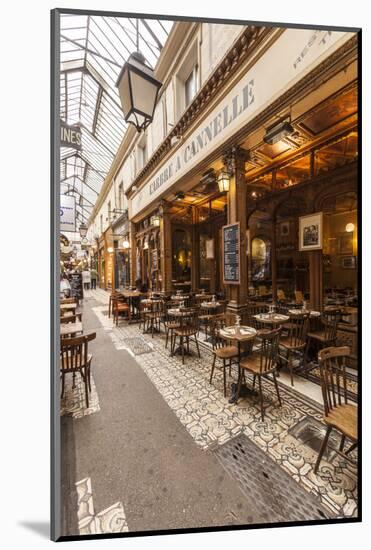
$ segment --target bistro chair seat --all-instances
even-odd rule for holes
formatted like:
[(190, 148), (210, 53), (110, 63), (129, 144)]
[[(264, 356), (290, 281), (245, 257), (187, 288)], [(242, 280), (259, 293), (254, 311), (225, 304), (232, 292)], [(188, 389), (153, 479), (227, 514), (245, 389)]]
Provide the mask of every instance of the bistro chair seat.
[[(262, 421), (264, 421), (264, 404), (262, 388), (262, 377), (266, 377), (269, 373), (272, 375), (277, 395), (279, 406), (282, 406), (281, 398), (279, 392), (278, 384), (276, 378), (276, 373), (278, 357), (278, 349), (280, 328), (273, 330), (263, 336), (261, 346), (258, 351), (245, 358), (240, 360), (240, 367), (242, 371), (246, 371), (253, 374), (253, 386), (255, 387), (256, 378), (258, 378), (261, 415)], [(242, 378), (240, 374), (239, 381), (238, 395), (239, 395)]]
[(183, 309), (183, 315), (179, 316), (179, 327), (175, 328), (172, 332), (173, 332), (171, 340), (171, 355), (175, 354), (176, 339), (179, 338), (179, 344), (182, 355), (182, 362), (184, 365), (184, 360), (185, 344), (187, 347), (187, 352), (189, 352), (189, 348), (190, 338), (193, 338), (197, 349), (199, 359), (200, 357), (199, 345), (197, 340), (198, 326), (198, 313), (197, 309), (193, 308)]
[[(287, 350), (293, 351), (297, 350), (298, 351), (303, 350), (306, 346), (306, 340), (302, 340), (298, 339), (294, 342), (291, 340), (289, 336), (280, 339), (280, 346), (281, 346)], [(287, 327), (282, 327), (285, 328)]]
[[(322, 349), (318, 354), (322, 393), (324, 405), (324, 415), (323, 420), (327, 427), (326, 433), (321, 446), (314, 469), (315, 474), (317, 472), (324, 452), (326, 448), (332, 429), (335, 429), (342, 434), (339, 451), (343, 457), (347, 459), (347, 454), (356, 447), (358, 442), (357, 423), (357, 407), (348, 402), (348, 396), (346, 362), (350, 356), (350, 348), (346, 346), (342, 347), (330, 347)], [(345, 452), (345, 456), (342, 452), (347, 438), (351, 441), (351, 445)]]
[(215, 349), (213, 352), (215, 356), (221, 359), (230, 359), (238, 356), (238, 349), (236, 346), (230, 345), (228, 346), (227, 346)]
[(326, 424), (331, 426), (340, 431), (347, 437), (350, 439), (355, 440), (357, 439), (357, 407), (351, 404), (343, 404), (338, 406), (327, 415), (323, 419)]
[(319, 330), (311, 331), (307, 333), (307, 344), (305, 354), (307, 361), (309, 356), (309, 348), (313, 342), (316, 346), (317, 350), (336, 345), (337, 333), (337, 328), (340, 317), (340, 314), (338, 310), (333, 310), (335, 311), (324, 312), (318, 320), (320, 324)]
[(336, 336), (330, 340), (328, 338), (328, 334), (324, 331), (318, 331), (314, 332), (309, 332), (307, 333), (307, 337), (308, 339), (312, 339), (322, 343), (332, 343), (336, 340)]

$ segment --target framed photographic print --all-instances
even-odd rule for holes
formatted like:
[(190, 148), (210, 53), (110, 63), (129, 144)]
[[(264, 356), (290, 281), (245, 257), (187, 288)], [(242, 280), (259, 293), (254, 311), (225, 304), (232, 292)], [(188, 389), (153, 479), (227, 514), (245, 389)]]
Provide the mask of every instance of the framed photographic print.
[(299, 250), (301, 251), (322, 249), (323, 233), (323, 212), (319, 212), (308, 215), (299, 217)]
[[(264, 299), (274, 299), (278, 288), (290, 298), (294, 288), (302, 289), (316, 308), (323, 302), (320, 265), (295, 252), (298, 219), (301, 251), (320, 250), (323, 239), (322, 211), (302, 217), (303, 212), (319, 211), (323, 192), (337, 205), (338, 180), (347, 193), (357, 194), (357, 92), (359, 85), (358, 29), (194, 17), (190, 13), (185, 16), (61, 9), (52, 10), (53, 49), (52, 78), (52, 207), (53, 261), (52, 280), (53, 536), (55, 540), (193, 532), (360, 520), (357, 477), (358, 453), (353, 440), (345, 443), (351, 466), (333, 453), (341, 435), (331, 435), (329, 449), (320, 453), (326, 430), (324, 405), (309, 402), (313, 384), (298, 369), (299, 384), (255, 384), (258, 400), (238, 372), (239, 353), (250, 348), (256, 336), (255, 320), (245, 318), (248, 288), (261, 289)], [(256, 364), (278, 365), (277, 335), (263, 331), (255, 365), (244, 353), (244, 366), (260, 377)], [(352, 255), (344, 242), (345, 259), (335, 274), (324, 273), (332, 287), (357, 289)], [(349, 140), (323, 154), (325, 178), (303, 179), (296, 174), (309, 174), (309, 155), (342, 139)], [(269, 330), (276, 321), (263, 315), (261, 321)], [(356, 200), (341, 202), (342, 209), (351, 203), (356, 224)], [(358, 411), (352, 409), (351, 422), (354, 435)], [(357, 388), (347, 402), (357, 405)], [(347, 168), (339, 173), (333, 168), (341, 162)], [(286, 429), (277, 431), (277, 417)], [(238, 365), (229, 373), (230, 359)]]
[(343, 232), (345, 233), (340, 234), (338, 238), (338, 253), (341, 254), (345, 254), (349, 255), (353, 254), (353, 233)]
[(342, 258), (342, 267), (345, 269), (355, 269), (356, 267), (356, 257), (354, 256), (347, 256)]

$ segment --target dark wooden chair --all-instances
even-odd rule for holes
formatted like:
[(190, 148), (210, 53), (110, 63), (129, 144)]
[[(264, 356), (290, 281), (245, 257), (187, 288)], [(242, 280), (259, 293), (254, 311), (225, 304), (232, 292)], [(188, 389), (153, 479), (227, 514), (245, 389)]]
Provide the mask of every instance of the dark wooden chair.
[(312, 343), (316, 344), (317, 350), (327, 347), (336, 346), (337, 328), (340, 317), (340, 311), (335, 309), (332, 311), (322, 313), (319, 319), (319, 326), (318, 330), (308, 331), (307, 336), (307, 344), (305, 354), (307, 362), (309, 355), (309, 349)]
[(198, 310), (195, 308), (188, 308), (183, 311), (184, 315), (179, 316), (179, 327), (173, 330), (173, 336), (171, 353), (174, 354), (176, 343), (176, 339), (179, 338), (179, 344), (181, 349), (182, 355), (182, 362), (184, 365), (184, 344), (188, 345), (187, 346), (187, 351), (189, 354), (189, 346), (190, 340), (192, 337), (197, 347), (198, 356), (200, 359), (199, 343), (198, 345), (197, 335), (199, 327), (198, 322)]
[(219, 359), (222, 361), (223, 378), (224, 392), (224, 397), (226, 397), (226, 370), (229, 366), (229, 374), (231, 374), (231, 368), (232, 360), (238, 358), (238, 348), (225, 339), (220, 337), (220, 329), (227, 325), (227, 319), (225, 315), (216, 317), (211, 321), (210, 328), (212, 340), (213, 356), (214, 354), (210, 377), (210, 383), (211, 385), (216, 364), (216, 360)]
[(110, 315), (112, 314), (113, 316), (113, 301), (118, 298), (122, 298), (122, 295), (119, 293), (115, 291), (112, 291), (109, 296), (109, 302), (108, 313), (108, 317), (112, 316)]
[(66, 316), (62, 316), (60, 319), (60, 323), (63, 324), (72, 323), (81, 322), (82, 317), (82, 313), (77, 313), (75, 314), (74, 314)]
[(163, 317), (163, 300), (157, 300), (152, 302), (149, 308), (144, 311), (144, 331), (150, 331), (153, 339), (154, 331), (160, 332), (160, 327), (161, 321)]
[(86, 407), (89, 408), (89, 393), (91, 390), (90, 371), (92, 355), (88, 353), (88, 343), (97, 337), (95, 332), (90, 334), (72, 338), (62, 338), (60, 346), (60, 369), (62, 386), (61, 389), (61, 397), (63, 397), (65, 388), (65, 378), (66, 374), (71, 373), (73, 374), (73, 387), (75, 387), (75, 377), (76, 373), (79, 373), (84, 383), (85, 391)]
[(294, 386), (293, 375), (293, 369), (294, 371), (293, 360), (295, 355), (301, 355), (305, 363), (306, 359), (306, 355), (305, 351), (307, 343), (306, 336), (307, 338), (307, 334), (309, 319), (309, 313), (300, 313), (296, 314), (290, 314), (289, 322), (284, 325), (284, 329), (287, 333), (280, 339), (279, 346), (285, 351), (285, 356), (280, 355), (280, 359), (285, 362), (286, 362), (290, 372), (291, 381), (291, 385)]
[(341, 433), (340, 452), (342, 453), (346, 439), (350, 439), (351, 445), (345, 453), (345, 455), (355, 448), (358, 440), (357, 427), (357, 408), (355, 405), (348, 403), (348, 394), (346, 370), (346, 361), (350, 356), (350, 347), (330, 347), (321, 350), (318, 355), (319, 360), (322, 392), (324, 404), (324, 421), (327, 427), (326, 433), (319, 452), (314, 471), (316, 473), (319, 467), (322, 457), (327, 445), (332, 429), (335, 429)]
[[(276, 329), (261, 335), (261, 345), (258, 351), (253, 353), (249, 356), (245, 357), (240, 360), (240, 368), (243, 372), (247, 372), (253, 375), (253, 386), (255, 387), (256, 378), (258, 378), (261, 415), (262, 420), (264, 420), (264, 401), (262, 387), (262, 378), (270, 374), (272, 375), (280, 407), (282, 405), (278, 385), (276, 378), (276, 373), (278, 357), (278, 352), (280, 329)], [(239, 396), (242, 379), (242, 372), (239, 378), (237, 394)]]
[(163, 311), (163, 315), (162, 320), (164, 327), (166, 337), (165, 346), (167, 349), (169, 336), (170, 334), (170, 340), (172, 343), (173, 333), (174, 329), (180, 327), (180, 323), (178, 318), (173, 316), (169, 314), (168, 310), (173, 309), (178, 309), (178, 302), (169, 300), (164, 302)]
[(113, 317), (113, 321), (116, 325), (117, 326), (118, 324), (119, 316), (124, 315), (129, 321), (130, 319), (130, 307), (126, 300), (120, 295), (112, 296), (111, 294), (112, 313)]

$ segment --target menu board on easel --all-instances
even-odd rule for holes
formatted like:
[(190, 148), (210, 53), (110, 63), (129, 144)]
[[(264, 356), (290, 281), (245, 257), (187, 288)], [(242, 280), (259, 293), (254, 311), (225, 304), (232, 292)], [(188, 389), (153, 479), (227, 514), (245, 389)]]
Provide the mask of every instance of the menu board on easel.
[(83, 297), (83, 291), (82, 276), (81, 272), (75, 272), (70, 275), (71, 296), (80, 299), (84, 298)]
[(223, 226), (222, 230), (223, 270), (223, 280), (224, 284), (240, 284), (240, 225), (238, 221), (237, 223)]

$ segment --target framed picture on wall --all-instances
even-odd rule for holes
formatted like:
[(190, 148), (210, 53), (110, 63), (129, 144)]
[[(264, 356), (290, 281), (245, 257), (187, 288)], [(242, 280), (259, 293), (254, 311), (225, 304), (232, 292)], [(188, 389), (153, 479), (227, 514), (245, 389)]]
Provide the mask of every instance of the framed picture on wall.
[(352, 255), (353, 253), (353, 233), (344, 232), (339, 235), (338, 240), (338, 250), (339, 254), (343, 254)]
[(355, 269), (356, 267), (356, 256), (347, 256), (342, 258), (342, 268), (345, 269)]
[(323, 237), (323, 212), (320, 212), (308, 215), (299, 217), (299, 251), (315, 250), (322, 249)]

